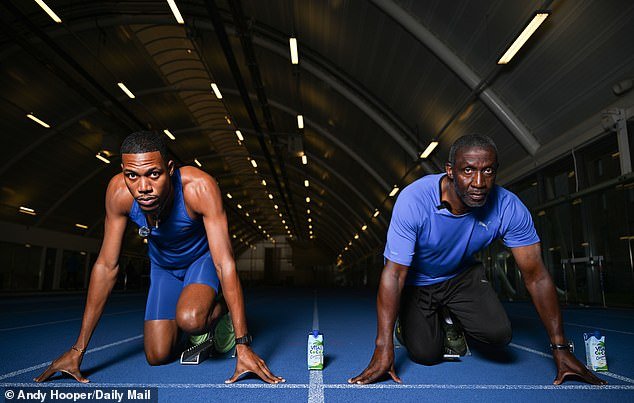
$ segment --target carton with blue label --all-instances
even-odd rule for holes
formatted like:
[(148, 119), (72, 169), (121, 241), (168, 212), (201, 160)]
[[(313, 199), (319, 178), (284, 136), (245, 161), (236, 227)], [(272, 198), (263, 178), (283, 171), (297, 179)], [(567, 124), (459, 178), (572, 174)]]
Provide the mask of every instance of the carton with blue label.
[(605, 337), (598, 331), (591, 333), (585, 333), (583, 334), (586, 352), (586, 364), (587, 368), (596, 371), (608, 371), (605, 343)]

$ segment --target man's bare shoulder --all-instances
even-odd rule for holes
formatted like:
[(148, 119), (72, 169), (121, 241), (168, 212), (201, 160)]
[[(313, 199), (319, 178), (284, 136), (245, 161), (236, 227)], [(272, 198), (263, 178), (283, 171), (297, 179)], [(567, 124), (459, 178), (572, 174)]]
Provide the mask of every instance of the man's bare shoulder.
[(205, 172), (195, 167), (189, 166), (184, 166), (180, 168), (181, 181), (183, 186), (184, 191), (193, 191), (210, 190), (210, 187), (216, 187), (217, 185), (216, 180), (212, 176)]
[(200, 212), (204, 204), (211, 202), (218, 202), (222, 203), (220, 193), (217, 182), (212, 176), (201, 170), (195, 167), (188, 166), (180, 167), (180, 172), (184, 198), (186, 203), (194, 212)]
[(130, 212), (133, 202), (133, 198), (125, 183), (123, 173), (119, 173), (110, 180), (106, 193), (106, 205), (108, 209), (114, 213), (126, 214)]

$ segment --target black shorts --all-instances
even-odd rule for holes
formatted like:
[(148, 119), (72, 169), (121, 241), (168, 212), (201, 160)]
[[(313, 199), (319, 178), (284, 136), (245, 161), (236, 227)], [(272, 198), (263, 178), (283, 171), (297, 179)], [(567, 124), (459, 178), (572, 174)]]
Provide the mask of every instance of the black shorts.
[(457, 276), (441, 283), (425, 286), (405, 286), (402, 294), (400, 310), (400, 320), (402, 335), (410, 357), (416, 362), (427, 365), (435, 364), (442, 360), (444, 350), (443, 345), (444, 335), (442, 330), (439, 309), (444, 306), (459, 320), (466, 334), (484, 343), (503, 345), (509, 344), (512, 335), (510, 322), (496, 294), (486, 278), (483, 266), (478, 263)]

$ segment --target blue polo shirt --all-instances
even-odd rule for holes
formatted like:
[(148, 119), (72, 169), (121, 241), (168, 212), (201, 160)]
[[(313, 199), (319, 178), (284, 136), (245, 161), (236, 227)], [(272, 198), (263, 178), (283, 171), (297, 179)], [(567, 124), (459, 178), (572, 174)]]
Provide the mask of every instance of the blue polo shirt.
[(438, 283), (456, 276), (462, 271), (476, 263), (473, 255), (500, 237), (507, 247), (527, 246), (540, 242), (529, 211), (516, 195), (505, 189), (496, 185), (489, 194), (485, 206), (473, 209), (464, 215), (455, 215), (444, 208), (439, 208), (441, 201), (441, 193), (440, 184), (444, 174), (426, 176), (412, 183), (401, 192), (395, 204), (387, 236), (384, 257), (394, 262), (411, 268), (407, 277), (406, 284), (420, 286)]

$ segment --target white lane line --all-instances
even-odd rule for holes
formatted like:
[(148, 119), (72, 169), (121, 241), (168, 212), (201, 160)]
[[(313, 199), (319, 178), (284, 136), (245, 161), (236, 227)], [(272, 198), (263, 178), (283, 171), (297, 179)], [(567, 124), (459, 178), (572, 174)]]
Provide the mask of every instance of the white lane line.
[[(0, 331), (7, 331), (16, 330), (35, 327), (44, 326), (54, 324), (64, 323), (83, 320), (80, 318), (73, 318), (71, 319), (53, 321), (21, 326), (14, 327), (8, 328), (0, 328)], [(137, 312), (141, 312), (145, 309), (137, 309), (135, 310), (131, 310), (112, 313), (106, 314), (101, 315), (103, 316), (115, 316), (130, 313)]]
[[(109, 348), (132, 341), (142, 338), (144, 336), (141, 334), (136, 336), (135, 336), (105, 345), (91, 349), (87, 350), (84, 355), (100, 351)], [(9, 378), (25, 373), (38, 369), (46, 367), (52, 362), (48, 361), (43, 363), (19, 370), (8, 373), (0, 376), (0, 380)], [(40, 386), (43, 384), (35, 384)]]
[[(509, 346), (525, 351), (547, 358), (552, 359), (552, 355), (544, 353), (540, 351), (524, 346), (513, 343), (509, 343)], [(634, 379), (617, 374), (607, 371), (602, 371), (597, 373), (611, 377), (625, 382), (634, 384)]]
[(308, 403), (324, 403), (324, 392), (323, 375), (322, 371), (318, 370), (310, 370), (310, 375), (308, 395)]
[(276, 384), (260, 383), (252, 384), (242, 383), (226, 384), (222, 383), (214, 384), (171, 384), (149, 383), (93, 383), (83, 384), (75, 382), (73, 383), (33, 383), (0, 383), (0, 387), (32, 387), (45, 388), (47, 387), (56, 388), (141, 388), (178, 389), (309, 389), (309, 384), (290, 384), (284, 383)]
[[(564, 325), (579, 327), (587, 329), (594, 329), (630, 335), (634, 335), (634, 332), (625, 331), (612, 329), (593, 326), (581, 324), (579, 323), (563, 321)], [(510, 315), (508, 316), (528, 319), (538, 321), (541, 319), (530, 316), (520, 315)]]
[[(357, 385), (353, 384), (322, 384), (324, 389), (392, 389), (396, 390), (411, 389), (479, 390), (590, 390), (597, 391), (620, 390), (634, 390), (634, 385), (605, 385), (599, 386), (582, 384), (578, 385), (541, 385), (519, 384), (405, 384), (387, 383), (383, 384)], [(161, 389), (307, 389), (311, 389), (309, 384), (269, 384), (265, 383), (249, 384), (242, 383), (226, 384), (222, 383), (214, 384), (171, 384), (149, 383), (90, 383), (86, 384), (72, 383), (0, 383), (0, 387), (10, 387), (69, 388), (83, 387), (88, 388), (151, 388), (155, 387)]]
[(451, 390), (456, 389), (479, 390), (577, 390), (594, 390), (598, 391), (607, 390), (634, 390), (634, 385), (604, 385), (600, 386), (592, 385), (550, 385), (502, 384), (416, 384), (412, 385), (404, 384), (378, 384), (362, 385), (340, 384), (325, 384), (323, 388), (332, 389), (430, 389), (447, 389)]

